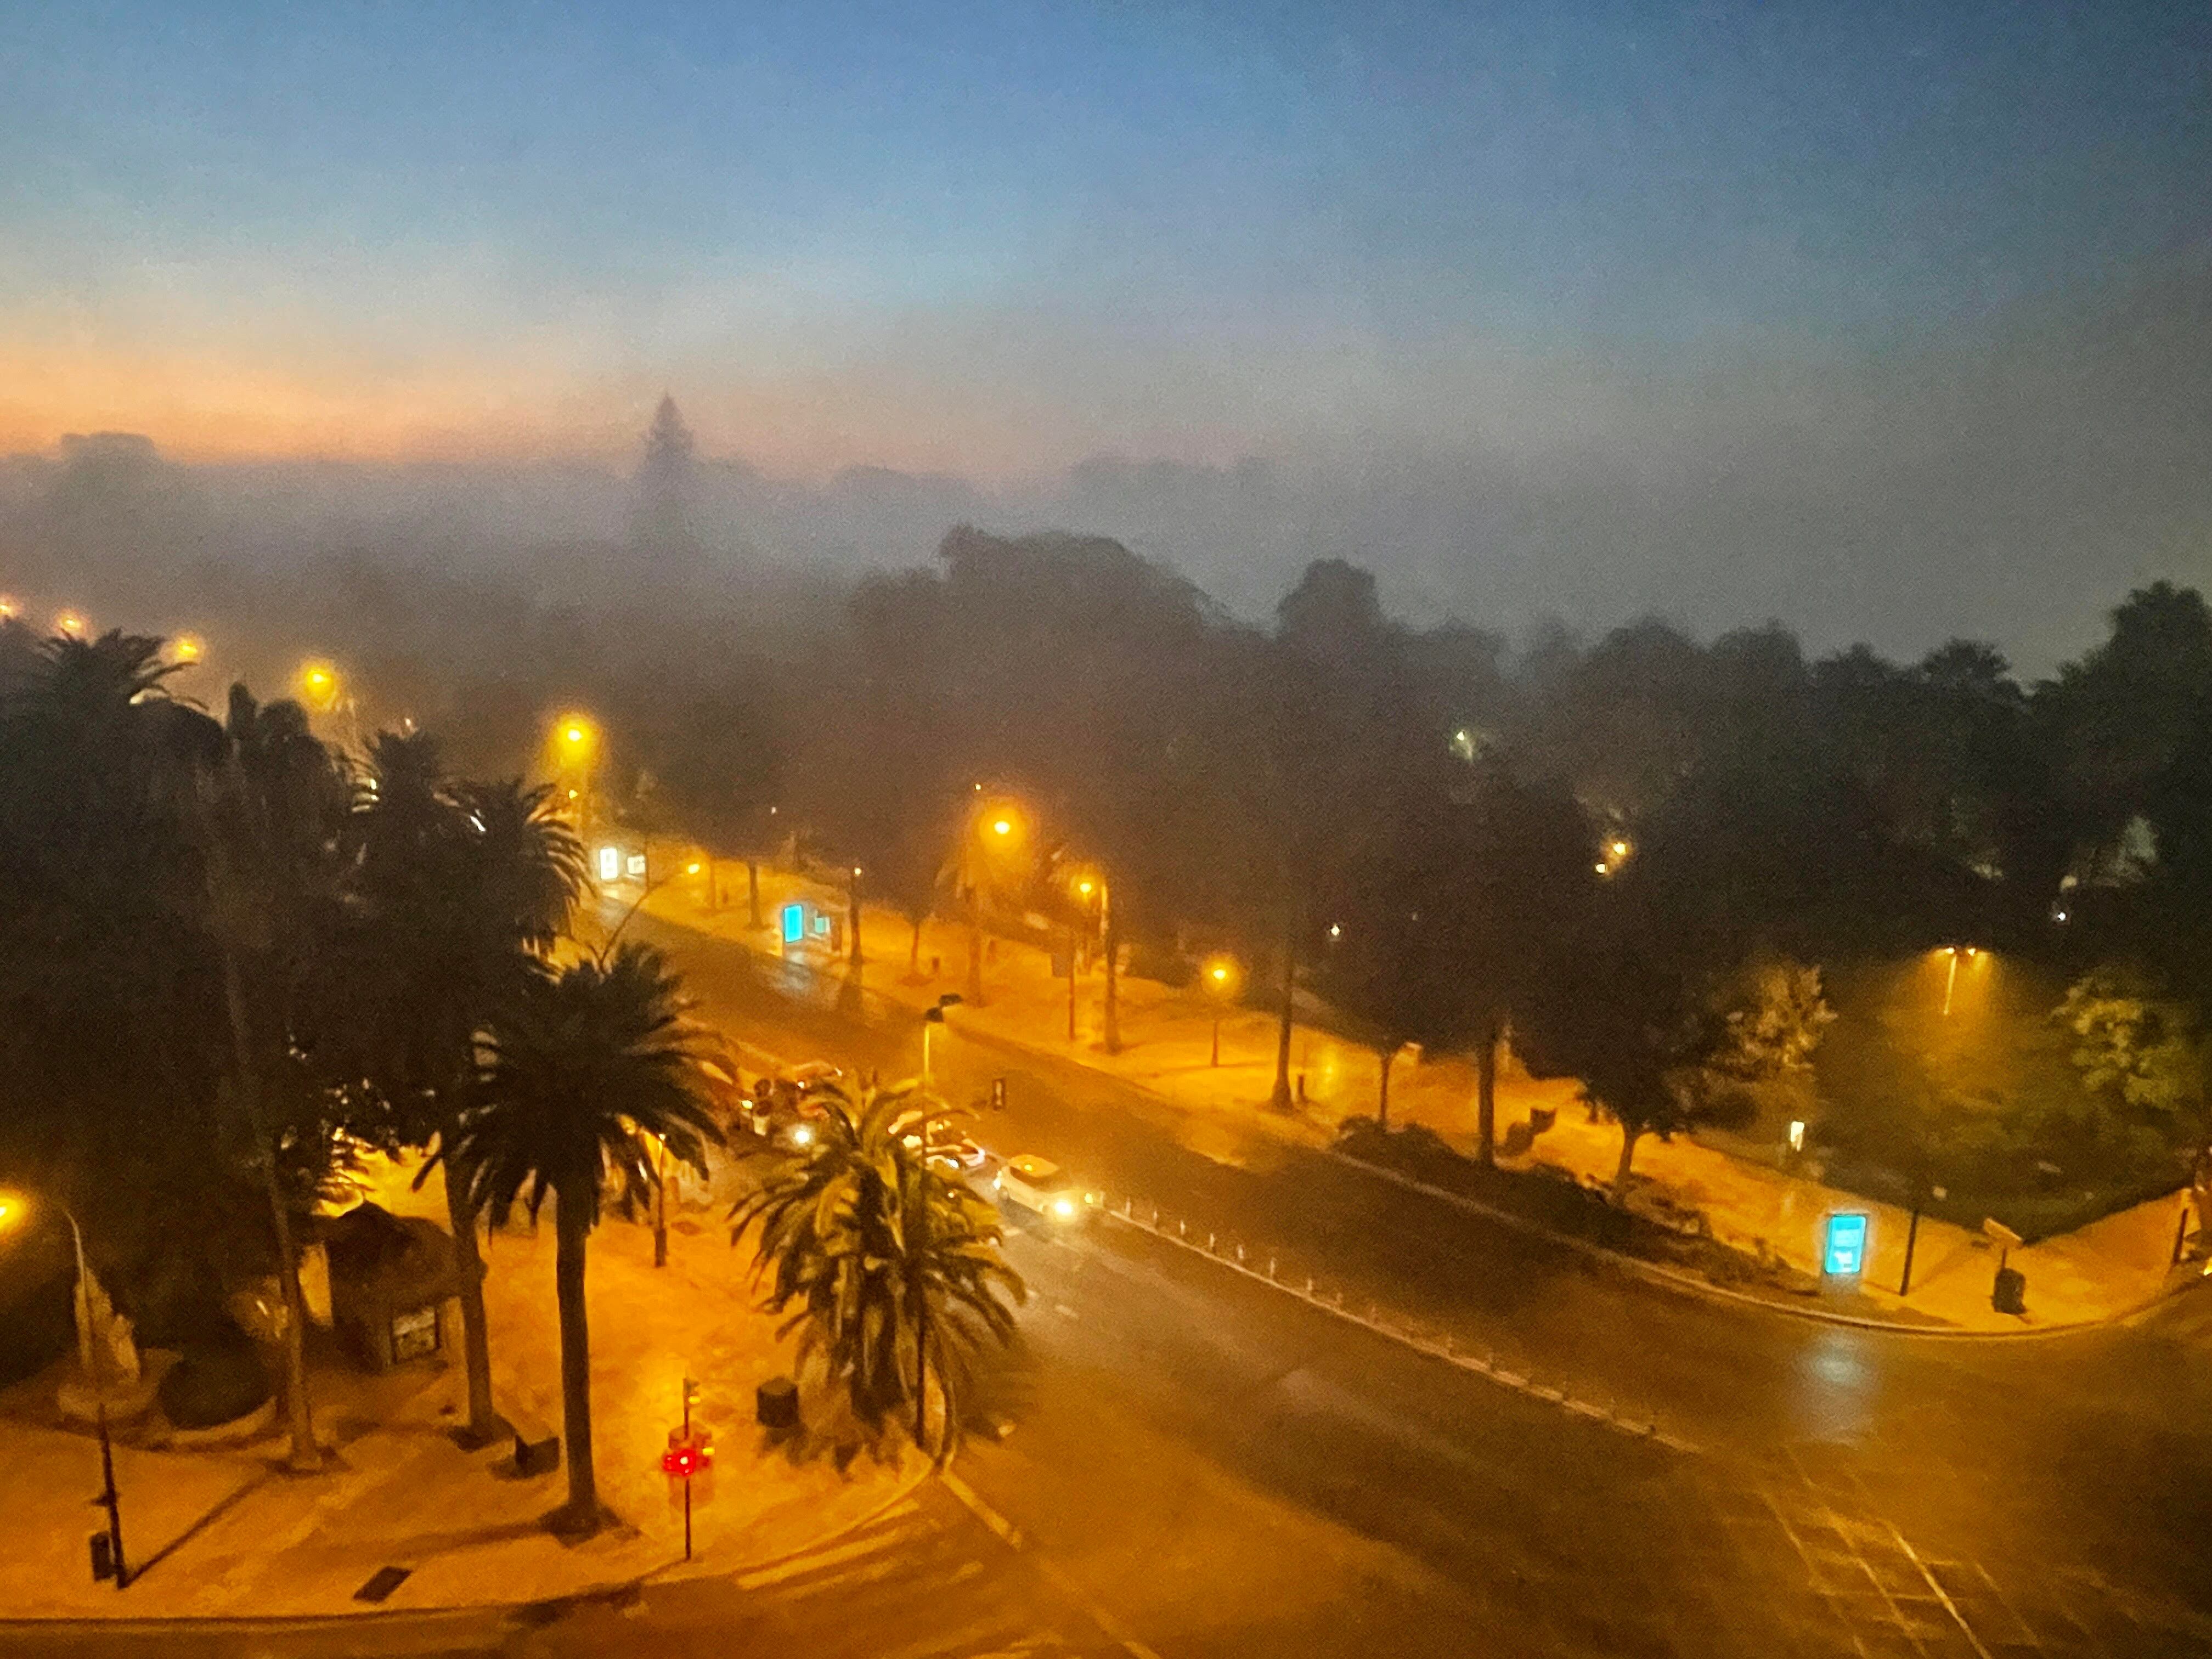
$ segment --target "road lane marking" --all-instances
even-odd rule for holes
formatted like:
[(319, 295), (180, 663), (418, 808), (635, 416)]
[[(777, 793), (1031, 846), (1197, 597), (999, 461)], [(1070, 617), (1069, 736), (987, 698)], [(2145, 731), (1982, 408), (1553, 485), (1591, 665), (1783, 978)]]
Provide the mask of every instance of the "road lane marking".
[(1431, 1342), (1379, 1319), (1364, 1315), (1346, 1304), (1341, 1292), (1333, 1297), (1325, 1291), (1300, 1287), (1158, 1225), (1102, 1207), (1105, 1218), (1188, 1252), (1413, 1352), (1477, 1374), (1540, 1402), (1558, 1406), (1601, 1425), (1638, 1438), (1646, 1438), (1683, 1455), (1699, 1455), (1701, 1448), (1658, 1428), (1655, 1420), (1624, 1419), (1616, 1410), (1569, 1396), (1562, 1390), (1532, 1382), (1528, 1376), (1497, 1366), (1492, 1359), (1457, 1350), (1449, 1342)]
[(1950, 1596), (1909, 1541), (1893, 1522), (1885, 1522), (1899, 1547), (1918, 1571), (1927, 1584), (1980, 1659), (1992, 1659), (1991, 1654), (1966, 1620)]
[[(1134, 1659), (1162, 1659), (1159, 1656), (1041, 1552), (1029, 1552), (1042, 1575), (1093, 1621), (1102, 1632)], [(1010, 1548), (1018, 1552), (1027, 1551), (1026, 1536), (949, 1468), (940, 1471), (940, 1479), (947, 1490)]]

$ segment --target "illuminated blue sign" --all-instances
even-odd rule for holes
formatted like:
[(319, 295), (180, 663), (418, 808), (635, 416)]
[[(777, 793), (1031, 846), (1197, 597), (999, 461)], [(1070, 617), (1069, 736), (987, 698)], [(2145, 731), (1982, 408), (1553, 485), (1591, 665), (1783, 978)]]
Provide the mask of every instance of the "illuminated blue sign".
[(805, 935), (805, 908), (802, 902), (793, 902), (783, 907), (781, 915), (782, 939), (787, 944), (796, 944), (803, 941)]
[(1863, 1275), (1869, 1238), (1869, 1216), (1863, 1212), (1838, 1212), (1827, 1217), (1822, 1272), (1829, 1277), (1854, 1278)]

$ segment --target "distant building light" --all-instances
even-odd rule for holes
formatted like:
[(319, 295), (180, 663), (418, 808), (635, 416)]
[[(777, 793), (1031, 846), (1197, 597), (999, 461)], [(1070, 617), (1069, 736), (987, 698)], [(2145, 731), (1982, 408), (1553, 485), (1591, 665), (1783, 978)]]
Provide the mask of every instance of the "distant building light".
[(641, 854), (630, 854), (626, 860), (628, 874), (634, 878), (642, 878), (647, 874), (647, 855)]
[(1806, 1126), (1803, 1121), (1792, 1120), (1788, 1126), (1788, 1142), (1792, 1152), (1802, 1152), (1804, 1146)]
[(621, 872), (621, 854), (615, 847), (601, 847), (597, 854), (599, 877), (601, 881), (612, 881), (618, 878)]

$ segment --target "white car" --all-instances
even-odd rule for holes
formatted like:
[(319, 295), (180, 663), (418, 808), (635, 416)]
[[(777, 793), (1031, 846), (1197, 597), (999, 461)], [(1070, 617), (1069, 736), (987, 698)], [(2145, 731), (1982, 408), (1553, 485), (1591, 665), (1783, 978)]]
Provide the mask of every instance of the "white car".
[(1085, 1221), (1102, 1200), (1098, 1193), (1084, 1189), (1067, 1171), (1050, 1161), (1031, 1154), (1019, 1154), (1007, 1160), (993, 1180), (992, 1186), (1004, 1199), (1029, 1210), (1054, 1225), (1071, 1226)]

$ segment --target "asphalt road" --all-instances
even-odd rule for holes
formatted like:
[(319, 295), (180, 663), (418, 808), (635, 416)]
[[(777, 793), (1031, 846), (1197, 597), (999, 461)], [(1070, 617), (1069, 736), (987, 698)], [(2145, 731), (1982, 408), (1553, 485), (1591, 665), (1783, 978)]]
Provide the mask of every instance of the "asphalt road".
[[(1629, 1584), (1680, 1610), (1705, 1600), (1779, 1607), (1771, 1581), (1833, 1585), (1841, 1610), (1869, 1583), (1942, 1608), (1975, 1632), (1960, 1650), (2212, 1653), (2212, 1285), (2125, 1328), (1995, 1341), (1867, 1332), (1717, 1303), (1629, 1278), (1619, 1270), (1346, 1170), (1278, 1138), (1199, 1121), (1086, 1068), (1000, 1047), (961, 1030), (957, 1012), (934, 1053), (939, 1086), (956, 1100), (981, 1102), (1002, 1076), (1009, 1104), (979, 1115), (977, 1137), (994, 1152), (1038, 1151), (1118, 1196), (1187, 1220), (1287, 1278), (1309, 1274), (1490, 1354), (1502, 1366), (1621, 1415), (1655, 1421), (1702, 1455), (1615, 1488), (1649, 1449), (1553, 1407), (1537, 1411), (1565, 1440), (1517, 1428), (1499, 1443), (1481, 1427), (1528, 1414), (1531, 1402), (1479, 1378), (1466, 1379), (1201, 1261), (1199, 1328), (1241, 1295), (1285, 1304), (1277, 1311), (1301, 1341), (1355, 1343), (1368, 1355), (1343, 1374), (1346, 1400), (1380, 1413), (1467, 1397), (1468, 1410), (1421, 1422), (1406, 1442), (1428, 1454), (1376, 1468), (1370, 1437), (1324, 1434), (1319, 1421), (1293, 1412), (1246, 1479), (1360, 1535), (1403, 1552), (1462, 1589), (1495, 1590), (1512, 1528), (1546, 1565), (1547, 1600), (1606, 1606)], [(910, 1073), (916, 1067), (912, 1014), (865, 1005), (769, 958), (676, 929), (653, 933), (680, 957), (705, 1012), (734, 1031), (790, 1058), (818, 1056)], [(1169, 1299), (1123, 1290), (1125, 1316), (1110, 1320), (1077, 1297), (1088, 1362), (1160, 1421), (1185, 1424), (1190, 1456), (1224, 1455), (1246, 1414), (1204, 1425), (1197, 1406), (1236, 1392), (1189, 1355), (1162, 1353), (1152, 1334)], [(1717, 1524), (1764, 1559), (1765, 1525), (1788, 1551), (1764, 1577), (1700, 1554), (1715, 1526), (1706, 1503), (1762, 1508)], [(1582, 1649), (1533, 1639), (1504, 1650), (1717, 1651), (1715, 1626), (1692, 1625), (1698, 1645), (1608, 1637)], [(1490, 1483), (1441, 1473), (1467, 1468), (1448, 1449), (1484, 1448)], [(1507, 1537), (1467, 1528), (1512, 1492)], [(1640, 1505), (1623, 1492), (1661, 1492), (1665, 1506), (1632, 1525)], [(1404, 1388), (1384, 1393), (1395, 1364), (1413, 1368)], [(1080, 1443), (1048, 1467), (1082, 1467)]]
[[(756, 1579), (655, 1585), (623, 1601), (466, 1620), (394, 1620), (337, 1631), (167, 1630), (120, 1639), (150, 1652), (769, 1655), (1448, 1655), (2211, 1654), (2212, 1291), (2182, 1298), (2130, 1327), (2034, 1340), (1960, 1341), (1844, 1329), (1666, 1291), (1252, 1133), (1201, 1125), (1083, 1068), (1021, 1056), (957, 1033), (937, 1048), (938, 1082), (957, 1100), (1008, 1079), (1008, 1109), (978, 1119), (977, 1137), (998, 1154), (1036, 1150), (1165, 1213), (1299, 1285), (1306, 1274), (1492, 1358), (1518, 1387), (1449, 1364), (1116, 1219), (1070, 1238), (1018, 1226), (1009, 1251), (1032, 1287), (1021, 1345), (979, 1378), (978, 1407), (1006, 1435), (971, 1443), (953, 1473), (863, 1535)], [(731, 946), (655, 928), (632, 923), (677, 948), (706, 1015), (767, 1051), (911, 1073), (917, 1040), (911, 1014), (880, 1020)], [(36, 1652), (115, 1651), (119, 1636), (56, 1633)], [(1590, 1407), (1656, 1424), (1683, 1450), (1578, 1408)]]

